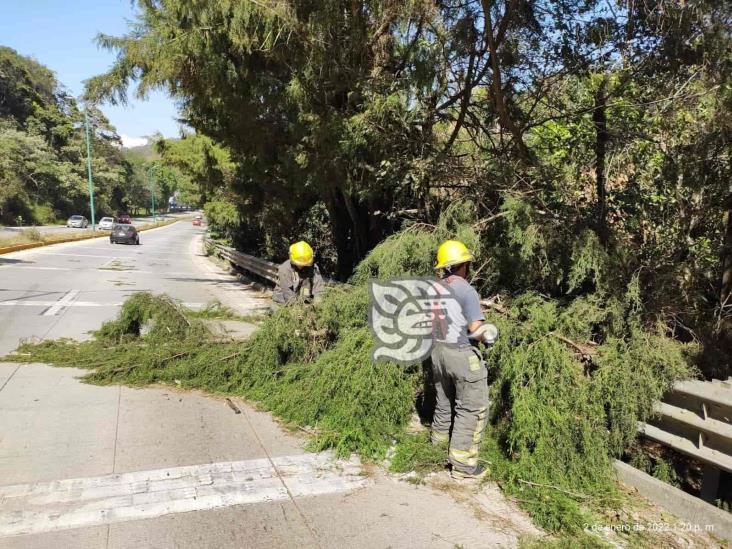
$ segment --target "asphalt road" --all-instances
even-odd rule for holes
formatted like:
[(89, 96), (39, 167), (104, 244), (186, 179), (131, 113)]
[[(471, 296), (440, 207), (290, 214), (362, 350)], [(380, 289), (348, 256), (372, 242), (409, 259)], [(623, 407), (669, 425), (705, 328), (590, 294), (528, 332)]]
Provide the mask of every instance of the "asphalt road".
[[(135, 388), (116, 386), (91, 386), (77, 380), (84, 372), (71, 368), (0, 363), (0, 548), (131, 547), (385, 547), (504, 547), (517, 545), (519, 538), (539, 534), (527, 518), (492, 485), (477, 491), (460, 491), (443, 475), (436, 475), (427, 486), (417, 486), (389, 477), (375, 467), (362, 467), (356, 459), (336, 460), (330, 455), (304, 452), (304, 438), (284, 430), (269, 416), (234, 398), (237, 413), (222, 399), (169, 387)], [(269, 305), (269, 296), (246, 286), (201, 256), (202, 229), (183, 222), (141, 233), (142, 246), (112, 245), (104, 238), (38, 248), (0, 256), (0, 354), (14, 349), (21, 338), (81, 337), (116, 314), (124, 298), (137, 291), (165, 292), (195, 308), (216, 298), (242, 313)]]
[[(141, 291), (167, 294), (193, 307), (200, 307), (216, 299), (230, 287), (237, 297), (235, 301), (239, 308), (250, 308), (258, 305), (247, 300), (235, 281), (220, 280), (207, 269), (208, 262), (200, 256), (200, 250), (192, 250), (193, 241), (202, 237), (203, 231), (186, 220), (173, 225), (140, 233), (141, 245), (113, 245), (105, 238), (48, 246), (0, 256), (0, 353), (6, 353), (16, 347), (20, 338), (83, 337), (88, 331), (98, 328), (102, 322), (115, 316), (121, 303), (131, 294)], [(259, 307), (267, 305), (264, 299), (259, 302)]]

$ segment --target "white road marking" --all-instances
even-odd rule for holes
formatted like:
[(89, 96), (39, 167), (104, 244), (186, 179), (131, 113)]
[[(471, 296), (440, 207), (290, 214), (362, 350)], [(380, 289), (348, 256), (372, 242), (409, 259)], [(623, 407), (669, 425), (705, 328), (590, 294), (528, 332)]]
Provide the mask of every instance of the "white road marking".
[[(163, 248), (153, 248), (149, 246), (143, 246), (142, 249), (135, 247), (130, 248), (129, 250), (123, 247), (118, 247), (114, 249), (115, 253), (124, 253), (129, 251), (132, 255), (123, 257), (135, 257), (153, 255), (155, 256), (160, 255), (170, 255), (178, 257), (181, 257), (181, 253), (177, 252), (161, 251), (164, 250), (169, 250), (171, 247)], [(85, 248), (85, 251), (101, 251), (109, 253), (110, 248)]]
[(134, 520), (147, 519), (175, 513), (205, 510), (243, 504), (252, 504), (285, 500), (291, 497), (307, 497), (349, 491), (367, 486), (371, 482), (363, 475), (359, 464), (354, 461), (335, 460), (327, 453), (277, 457), (233, 462), (225, 462), (47, 482), (0, 487), (0, 537), (30, 534)]
[(80, 290), (70, 290), (60, 299), (56, 302), (47, 310), (43, 314), (43, 316), (56, 316), (60, 312), (66, 307), (73, 303), (76, 298), (80, 292)]
[(104, 269), (108, 268), (110, 264), (119, 259), (116, 257), (111, 257), (111, 258), (100, 266), (99, 265), (98, 269)]
[[(42, 256), (59, 256), (82, 257), (88, 257), (100, 259), (106, 259), (112, 256), (104, 255), (91, 254), (77, 253), (68, 253), (50, 252), (44, 251), (42, 252), (38, 252), (37, 255)], [(111, 250), (105, 250), (108, 252)]]
[[(6, 306), (45, 307), (51, 307), (58, 306), (61, 301), (46, 301), (24, 300), (9, 300), (0, 302), (0, 306)], [(115, 302), (107, 303), (87, 301), (75, 301), (66, 303), (60, 306), (63, 307), (120, 307), (124, 302)], [(206, 303), (188, 302), (183, 302), (183, 306), (193, 309), (205, 307)], [(47, 310), (43, 316), (52, 316)]]
[(10, 269), (21, 270), (46, 270), (63, 271), (84, 272), (117, 273), (125, 273), (167, 275), (197, 277), (199, 273), (187, 272), (176, 272), (144, 270), (139, 270), (135, 268), (131, 269), (102, 268), (94, 267), (90, 268), (58, 267), (32, 266), (24, 266), (8, 264), (0, 266), (0, 270)]

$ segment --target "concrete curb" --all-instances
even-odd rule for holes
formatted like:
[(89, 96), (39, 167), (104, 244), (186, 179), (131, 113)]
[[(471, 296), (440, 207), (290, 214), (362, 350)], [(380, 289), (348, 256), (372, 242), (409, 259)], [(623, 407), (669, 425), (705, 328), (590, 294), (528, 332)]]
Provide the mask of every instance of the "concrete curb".
[(639, 493), (657, 505), (687, 522), (690, 532), (698, 528), (722, 539), (732, 542), (732, 514), (711, 505), (671, 485), (661, 481), (623, 462), (616, 460), (614, 466), (618, 479), (625, 484), (636, 488)]
[[(0, 255), (34, 248), (47, 246), (64, 243), (74, 242), (99, 238), (105, 238), (109, 236), (110, 231), (104, 231), (103, 234), (96, 233), (91, 235), (86, 235), (79, 237), (72, 237), (46, 242), (37, 242), (4, 247), (0, 247)], [(162, 228), (182, 220), (176, 219), (155, 226), (138, 229), (138, 232), (142, 232), (154, 229)]]

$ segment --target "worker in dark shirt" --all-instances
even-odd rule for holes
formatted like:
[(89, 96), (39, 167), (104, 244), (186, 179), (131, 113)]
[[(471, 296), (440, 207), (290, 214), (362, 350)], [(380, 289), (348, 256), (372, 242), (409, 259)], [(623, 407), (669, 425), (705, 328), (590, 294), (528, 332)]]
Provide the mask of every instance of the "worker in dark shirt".
[[(453, 309), (449, 307), (436, 317), (434, 335), (435, 343), (431, 354), (433, 377), (436, 389), (437, 399), (431, 434), (432, 442), (437, 444), (449, 442), (449, 461), (451, 465), (453, 479), (480, 479), (489, 471), (477, 460), (487, 419), (489, 400), (486, 365), (479, 350), (471, 344), (471, 340), (492, 345), (498, 334), (495, 326), (486, 323), (481, 309), (479, 295), (466, 279), (473, 256), (461, 241), (448, 240), (438, 248), (436, 269), (443, 271), (442, 283), (448, 286), (457, 304)], [(448, 324), (462, 324), (456, 339), (448, 336)]]
[(285, 304), (299, 299), (308, 302), (316, 301), (321, 297), (325, 287), (323, 279), (317, 266), (314, 262), (314, 253), (312, 247), (306, 242), (300, 241), (291, 245), (289, 249), (289, 258), (278, 267), (278, 279), (276, 287), (273, 293), (273, 309)]

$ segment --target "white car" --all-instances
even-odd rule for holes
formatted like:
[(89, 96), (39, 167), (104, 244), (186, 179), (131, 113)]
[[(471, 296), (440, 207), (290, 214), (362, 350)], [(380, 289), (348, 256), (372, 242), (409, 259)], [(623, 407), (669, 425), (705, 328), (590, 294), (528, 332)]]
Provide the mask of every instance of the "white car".
[(86, 228), (89, 223), (87, 219), (83, 216), (79, 215), (72, 215), (67, 221), (66, 227), (71, 228)]
[(113, 227), (115, 223), (115, 218), (111, 217), (103, 217), (99, 222), (98, 226), (100, 230), (112, 230)]

